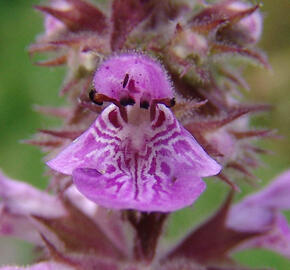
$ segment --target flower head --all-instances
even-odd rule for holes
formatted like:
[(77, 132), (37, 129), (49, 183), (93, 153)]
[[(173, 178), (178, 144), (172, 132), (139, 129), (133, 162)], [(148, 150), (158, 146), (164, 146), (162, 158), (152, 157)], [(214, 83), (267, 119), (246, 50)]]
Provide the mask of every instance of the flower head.
[(95, 75), (95, 86), (98, 91), (91, 94), (91, 98), (97, 103), (104, 101), (111, 101), (115, 103), (106, 108), (88, 130), (65, 149), (54, 159), (47, 163), (52, 169), (65, 174), (72, 175), (77, 188), (87, 197), (99, 204), (111, 208), (137, 209), (144, 211), (172, 211), (192, 204), (204, 189), (206, 184), (200, 178), (217, 174), (220, 170), (220, 166), (208, 156), (191, 135), (177, 121), (168, 106), (172, 105), (172, 89), (166, 74), (158, 62), (146, 56), (134, 54), (125, 54), (109, 59), (102, 65)]
[[(49, 194), (0, 175), (0, 234), (20, 237), (36, 244), (41, 252), (36, 264), (27, 269), (40, 269), (175, 270), (179, 269), (210, 270), (243, 269), (229, 257), (235, 249), (254, 247), (266, 247), (289, 256), (290, 231), (287, 223), (280, 210), (289, 208), (288, 198), (289, 180), (280, 180), (259, 193), (248, 197), (236, 205), (231, 206), (232, 192), (221, 209), (212, 218), (167, 251), (162, 250), (158, 243), (170, 212), (192, 204), (206, 188), (201, 178), (216, 175), (235, 189), (233, 169), (250, 179), (254, 177), (250, 170), (258, 165), (255, 153), (264, 153), (262, 149), (252, 146), (249, 139), (271, 135), (268, 130), (249, 130), (249, 114), (266, 110), (266, 105), (245, 105), (237, 93), (243, 88), (249, 88), (241, 75), (241, 63), (231, 58), (250, 59), (269, 68), (266, 56), (254, 47), (261, 36), (262, 20), (258, 5), (251, 5), (239, 0), (221, 0), (207, 5), (204, 1), (193, 1), (115, 0), (109, 1), (67, 0), (48, 0), (45, 5), (35, 6), (45, 15), (45, 31), (29, 49), (30, 53), (53, 52), (53, 58), (38, 62), (42, 66), (66, 65), (67, 73), (61, 93), (68, 97), (68, 106), (64, 108), (41, 107), (38, 111), (63, 118), (63, 126), (57, 130), (43, 129), (29, 142), (60, 154), (48, 162), (49, 166), (58, 172), (51, 177)], [(162, 58), (164, 66), (146, 54)], [(224, 170), (220, 173), (221, 167), (208, 154), (215, 157), (223, 166)], [(102, 207), (120, 209), (125, 211), (108, 210)], [(120, 50), (128, 53), (118, 54)], [(147, 52), (142, 54), (135, 51)]]

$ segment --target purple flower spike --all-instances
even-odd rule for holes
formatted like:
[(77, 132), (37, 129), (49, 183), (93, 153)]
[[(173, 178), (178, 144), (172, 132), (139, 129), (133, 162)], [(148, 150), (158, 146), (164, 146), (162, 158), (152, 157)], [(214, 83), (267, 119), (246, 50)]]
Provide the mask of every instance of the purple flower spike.
[[(103, 82), (99, 82), (101, 94), (114, 99), (114, 103), (105, 109), (90, 128), (63, 151), (54, 159), (47, 163), (52, 169), (65, 174), (72, 175), (75, 183), (80, 192), (88, 198), (98, 204), (109, 208), (124, 209), (137, 209), (143, 211), (158, 211), (167, 212), (176, 210), (192, 204), (205, 188), (205, 184), (200, 178), (217, 174), (221, 168), (214, 160), (210, 158), (192, 136), (178, 122), (171, 111), (167, 106), (166, 102), (172, 98), (171, 84), (161, 66), (150, 58), (138, 55), (122, 55), (111, 59), (104, 63), (95, 76), (95, 86), (98, 78)], [(123, 93), (129, 91), (121, 80), (124, 74), (129, 74), (128, 84), (133, 79), (138, 92), (131, 92), (135, 101), (144, 97), (144, 93), (152, 99), (145, 100), (151, 105), (143, 106), (134, 103), (122, 105), (122, 101), (118, 104), (117, 99), (122, 98)], [(107, 66), (111, 72), (105, 72)]]

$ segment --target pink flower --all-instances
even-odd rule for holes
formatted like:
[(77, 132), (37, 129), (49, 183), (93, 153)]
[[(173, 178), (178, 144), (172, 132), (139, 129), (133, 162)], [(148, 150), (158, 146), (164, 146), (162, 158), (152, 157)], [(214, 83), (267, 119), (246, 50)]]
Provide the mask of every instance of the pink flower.
[(290, 209), (290, 200), (289, 196), (290, 190), (290, 170), (288, 170), (273, 181), (270, 185), (258, 192), (246, 197), (235, 205), (231, 206), (233, 196), (233, 192), (231, 192), (224, 204), (212, 217), (198, 228), (194, 230), (190, 233), (175, 247), (164, 257), (173, 259), (182, 258), (191, 259), (207, 265), (212, 263), (231, 262), (230, 255), (236, 251), (244, 249), (257, 248), (264, 248), (272, 250), (285, 256), (290, 258), (290, 228), (286, 219), (280, 211)]
[(123, 209), (136, 209), (144, 211), (157, 211), (168, 212), (190, 205), (195, 201), (205, 188), (205, 184), (200, 178), (217, 174), (221, 168), (215, 161), (210, 158), (189, 133), (178, 122), (168, 107), (174, 105), (172, 87), (166, 73), (158, 62), (142, 54), (131, 53), (113, 57), (104, 62), (96, 73), (94, 80), (95, 88), (98, 92), (91, 92), (90, 96), (95, 103), (100, 104), (104, 101), (110, 101), (114, 103), (106, 108), (99, 116), (93, 125), (55, 158), (47, 163), (53, 169), (64, 174), (72, 175), (77, 188), (88, 198), (100, 205), (110, 208)]
[(0, 172), (0, 199), (1, 197), (0, 206), (0, 235), (11, 236), (17, 237), (28, 241), (38, 245), (42, 244), (41, 238), (37, 230), (38, 226), (32, 216), (37, 216), (49, 218), (57, 218), (66, 214), (66, 211), (57, 197), (48, 194), (20, 181), (12, 180)]
[(290, 209), (290, 169), (273, 180), (273, 182), (257, 193), (248, 196), (231, 208), (227, 222), (228, 226), (233, 229), (244, 232), (257, 232), (261, 235), (243, 243), (238, 249), (253, 248), (266, 248), (277, 252), (289, 258), (290, 258), (290, 228), (286, 219), (281, 211)]

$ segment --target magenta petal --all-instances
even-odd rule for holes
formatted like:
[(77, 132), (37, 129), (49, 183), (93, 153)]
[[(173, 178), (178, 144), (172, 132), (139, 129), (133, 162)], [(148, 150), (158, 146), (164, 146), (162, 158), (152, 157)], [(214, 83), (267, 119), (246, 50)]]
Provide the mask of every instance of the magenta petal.
[(270, 184), (260, 191), (256, 193), (250, 195), (246, 197), (241, 201), (233, 206), (229, 213), (228, 224), (231, 228), (242, 231), (264, 231), (268, 229), (273, 223), (279, 210), (290, 210), (290, 169), (273, 180)]
[(181, 131), (179, 136), (184, 138), (176, 142), (173, 146), (175, 149), (175, 155), (176, 168), (178, 164), (183, 165), (181, 168), (186, 164), (190, 164), (191, 169), (193, 169), (195, 174), (202, 177), (206, 177), (215, 175), (219, 173), (222, 167), (210, 157), (197, 142), (191, 134), (180, 125)]
[(260, 238), (261, 239), (258, 238), (255, 246), (257, 247), (257, 246), (270, 249), (283, 255), (286, 257), (290, 258), (290, 228), (287, 220), (282, 214), (278, 214), (276, 219), (276, 223), (274, 228), (270, 234)]
[(149, 111), (131, 106), (127, 107), (128, 122), (124, 121), (121, 116), (118, 107), (111, 105), (102, 112), (95, 122), (88, 130), (65, 149), (54, 159), (46, 163), (53, 169), (62, 173), (72, 175), (79, 190), (87, 197), (103, 206), (114, 208), (132, 208), (147, 211), (172, 211), (190, 205), (204, 189), (204, 184), (200, 178), (217, 174), (222, 167), (210, 158), (192, 136), (176, 120), (170, 109), (163, 105), (157, 105), (155, 118), (151, 120)]
[(258, 205), (262, 206), (265, 208), (277, 209), (284, 210), (290, 210), (290, 196), (289, 198), (290, 190), (290, 170), (287, 170), (272, 181), (267, 187), (263, 189), (259, 192), (251, 196), (249, 196), (248, 200), (254, 202)]
[[(157, 120), (148, 126), (135, 127), (123, 122), (115, 105), (111, 105), (104, 110), (91, 127), (71, 144), (61, 152), (53, 159), (47, 162), (48, 166), (53, 169), (64, 174), (72, 175), (73, 170), (77, 168), (94, 168), (101, 172), (114, 170), (115, 163), (122, 163), (120, 170), (127, 170), (122, 167), (134, 166), (134, 164), (125, 164), (125, 154), (129, 155), (132, 147), (137, 143), (140, 151), (147, 152), (145, 156), (141, 153), (144, 159), (149, 161), (144, 166), (154, 166), (155, 161), (154, 156), (160, 156), (168, 166), (178, 167), (178, 164), (182, 164), (192, 170), (193, 175), (204, 177), (215, 175), (220, 172), (221, 166), (210, 157), (206, 153), (189, 132), (182, 127), (177, 121), (171, 111), (163, 105), (159, 105), (159, 115), (164, 114), (166, 118), (160, 127), (155, 128)], [(118, 115), (115, 117), (120, 125), (119, 128), (110, 118), (113, 113)], [(138, 132), (137, 128), (144, 128)]]
[[(97, 92), (118, 100), (124, 95), (125, 91), (126, 92), (135, 98), (136, 102), (141, 96), (145, 96), (151, 99), (155, 99), (172, 98), (173, 96), (172, 86), (165, 71), (158, 61), (154, 60), (146, 55), (139, 53), (129, 53), (127, 54), (123, 54), (110, 58), (102, 63), (95, 75), (94, 80), (94, 87), (99, 91)], [(124, 77), (128, 78), (125, 84)]]
[(253, 248), (263, 248), (271, 250), (275, 252), (279, 253), (288, 258), (290, 258), (290, 228), (288, 224), (287, 220), (282, 214), (278, 214), (275, 219), (275, 221), (273, 225), (273, 227), (270, 232), (260, 237), (257, 237), (251, 240), (246, 242), (240, 246), (239, 245), (238, 250), (241, 250)]
[(204, 189), (204, 184), (199, 177), (217, 174), (221, 167), (206, 154), (194, 139), (177, 121), (170, 110), (163, 105), (157, 106), (156, 119), (148, 122), (145, 114), (142, 124), (136, 125), (131, 124), (129, 115), (129, 124), (123, 121), (116, 106), (112, 105), (103, 111), (92, 126), (54, 159), (48, 162), (49, 167), (66, 174), (72, 174), (78, 189), (87, 197), (101, 205), (113, 208), (134, 208), (146, 211), (172, 211), (190, 205)]
[(5, 208), (9, 210), (12, 214), (27, 216), (32, 215), (36, 215), (50, 217), (58, 217), (64, 215), (66, 212), (60, 200), (55, 196), (49, 194), (43, 191), (41, 191), (30, 185), (26, 183), (19, 181), (11, 179), (5, 175), (0, 171), (0, 198), (2, 201)]
[(39, 245), (42, 243), (41, 237), (39, 233), (31, 221), (27, 216), (19, 215), (10, 213), (5, 207), (5, 205), (1, 204), (0, 205), (0, 236), (7, 236), (14, 237)]
[(101, 174), (95, 169), (84, 168), (74, 169), (73, 178), (75, 183), (80, 192), (93, 201), (108, 208), (123, 209), (121, 208), (132, 209), (137, 209), (143, 211), (157, 211), (166, 212), (173, 211), (192, 204), (203, 191), (205, 188), (205, 184), (199, 177), (185, 176), (181, 176), (175, 180), (167, 179), (163, 180), (147, 179), (138, 186), (134, 182), (132, 179), (125, 175), (121, 175), (113, 179)]
[(243, 244), (237, 247), (238, 250), (252, 248), (266, 248), (277, 252), (289, 258), (290, 258), (290, 228), (286, 219), (280, 212), (280, 210), (289, 210), (290, 206), (290, 199), (289, 195), (290, 189), (290, 172), (289, 170), (279, 176), (263, 189), (257, 193), (248, 196), (231, 208), (228, 216), (227, 225), (232, 229), (245, 232), (256, 232), (261, 233), (261, 235), (243, 243)]

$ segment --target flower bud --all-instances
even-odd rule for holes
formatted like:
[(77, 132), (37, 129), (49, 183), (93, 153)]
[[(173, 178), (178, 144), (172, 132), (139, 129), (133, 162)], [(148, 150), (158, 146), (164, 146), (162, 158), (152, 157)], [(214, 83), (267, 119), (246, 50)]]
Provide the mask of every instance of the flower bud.
[[(219, 37), (226, 40), (243, 45), (250, 44), (256, 44), (260, 39), (262, 32), (263, 22), (263, 18), (259, 10), (255, 10), (254, 12), (250, 13), (240, 20), (232, 24), (230, 24), (223, 28), (218, 32)], [(251, 9), (250, 5), (240, 1), (236, 1), (228, 4), (226, 7), (230, 13), (242, 12), (246, 12), (246, 11)]]
[(175, 40), (173, 42), (172, 50), (177, 56), (181, 58), (185, 58), (191, 55), (202, 57), (206, 55), (208, 51), (208, 46), (207, 41), (204, 36), (201, 35), (195, 32), (190, 29), (184, 29), (177, 33)]
[(238, 147), (237, 142), (233, 135), (229, 133), (225, 127), (224, 127), (220, 129), (219, 129), (214, 132), (210, 132), (205, 134), (205, 137), (209, 145), (211, 145), (215, 147), (217, 152), (221, 154), (221, 156), (217, 158), (221, 164), (225, 164), (231, 160), (233, 160), (237, 157)]
[[(66, 27), (64, 23), (59, 20), (55, 17), (49, 14), (45, 14), (44, 24), (45, 28), (45, 36), (49, 38), (50, 37), (64, 30), (65, 30)], [(56, 0), (52, 2), (51, 7), (58, 10), (62, 11), (66, 11), (70, 9), (71, 7), (71, 5), (67, 2), (63, 0)]]

